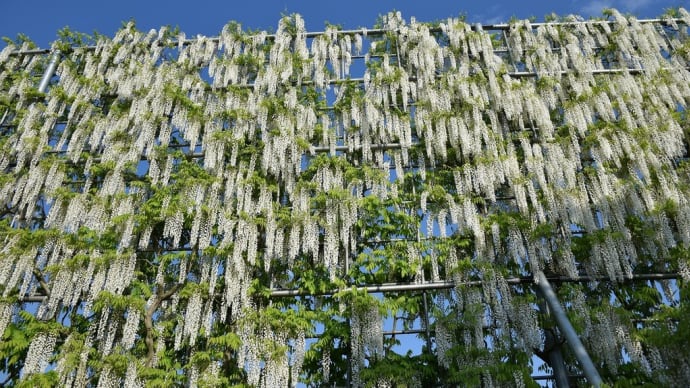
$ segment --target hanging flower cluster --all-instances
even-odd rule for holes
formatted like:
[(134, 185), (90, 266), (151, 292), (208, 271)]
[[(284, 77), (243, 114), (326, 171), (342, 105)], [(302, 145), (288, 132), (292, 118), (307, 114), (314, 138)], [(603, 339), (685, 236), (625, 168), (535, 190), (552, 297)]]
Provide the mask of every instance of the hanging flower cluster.
[[(529, 286), (513, 282), (541, 271), (571, 281), (595, 280), (618, 285), (644, 273), (675, 272), (688, 279), (690, 239), (690, 171), (686, 162), (690, 90), (688, 12), (681, 10), (652, 22), (607, 11), (608, 20), (582, 21), (573, 17), (550, 23), (515, 22), (488, 30), (452, 18), (433, 26), (390, 13), (381, 18), (380, 29), (345, 31), (331, 25), (322, 33), (308, 33), (299, 14), (280, 19), (276, 33), (245, 32), (236, 22), (225, 26), (218, 37), (187, 37), (166, 27), (145, 33), (128, 23), (111, 39), (99, 36), (91, 47), (77, 47), (70, 39), (53, 44), (63, 54), (47, 91), (36, 91), (36, 75), (44, 72), (46, 57), (29, 53), (30, 44), (8, 45), (0, 55), (0, 337), (27, 321), (22, 312), (34, 311), (34, 320), (63, 322), (64, 330), (37, 333), (29, 344), (19, 379), (45, 372), (55, 353), (58, 379), (66, 385), (139, 386), (157, 368), (163, 374), (185, 369), (189, 385), (236, 383), (242, 379), (254, 386), (294, 386), (303, 378), (338, 379), (336, 349), (317, 358), (310, 356), (307, 336), (317, 333), (347, 350), (349, 383), (363, 387), (362, 371), (387, 357), (390, 347), (384, 345), (384, 319), (402, 316), (408, 326), (425, 320), (439, 366), (485, 383), (523, 384), (525, 365), (505, 374), (481, 367), (517, 350), (528, 357), (544, 351), (539, 306)], [(578, 319), (591, 351), (612, 374), (628, 361), (640, 364), (646, 375), (668, 383), (686, 376), (690, 359), (674, 359), (656, 343), (640, 343), (637, 326), (622, 314), (631, 297), (595, 282), (563, 288), (568, 308)], [(429, 306), (411, 308), (393, 297), (372, 298), (366, 307), (348, 304), (350, 287), (384, 283), (455, 282), (455, 289), (432, 294)], [(287, 289), (310, 297), (273, 301), (271, 292)], [(660, 281), (668, 301), (677, 299), (678, 282)], [(174, 369), (161, 361), (174, 352), (190, 355)], [(312, 296), (339, 290), (324, 303)], [(393, 384), (396, 376), (381, 376), (380, 384)], [(92, 363), (95, 352), (109, 359)], [(324, 316), (349, 317), (330, 322)], [(461, 286), (476, 281), (482, 288)]]

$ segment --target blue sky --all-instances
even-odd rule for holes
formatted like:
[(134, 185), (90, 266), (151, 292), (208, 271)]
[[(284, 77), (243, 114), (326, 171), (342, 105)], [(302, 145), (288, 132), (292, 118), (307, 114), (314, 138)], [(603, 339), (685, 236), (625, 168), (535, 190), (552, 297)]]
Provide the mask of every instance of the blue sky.
[(559, 15), (578, 14), (585, 17), (601, 15), (601, 8), (613, 7), (641, 18), (659, 16), (665, 8), (682, 6), (690, 10), (690, 0), (504, 0), (482, 1), (422, 0), (411, 1), (377, 0), (342, 0), (338, 1), (316, 0), (267, 0), (217, 1), (203, 0), (183, 1), (111, 0), (103, 1), (85, 0), (35, 1), (17, 0), (0, 0), (0, 36), (15, 38), (19, 32), (26, 34), (40, 47), (47, 48), (56, 37), (57, 31), (67, 25), (72, 30), (87, 33), (97, 32), (111, 36), (121, 26), (122, 21), (135, 20), (138, 28), (145, 31), (165, 25), (178, 26), (189, 37), (197, 35), (215, 36), (229, 20), (239, 21), (245, 28), (274, 30), (282, 13), (298, 13), (303, 16), (309, 31), (322, 31), (325, 21), (348, 28), (371, 27), (379, 15), (392, 10), (399, 10), (407, 21), (412, 15), (419, 21), (432, 21), (465, 14), (469, 22), (489, 24), (507, 21), (513, 16), (520, 18), (536, 17), (540, 22), (545, 15), (554, 12)]

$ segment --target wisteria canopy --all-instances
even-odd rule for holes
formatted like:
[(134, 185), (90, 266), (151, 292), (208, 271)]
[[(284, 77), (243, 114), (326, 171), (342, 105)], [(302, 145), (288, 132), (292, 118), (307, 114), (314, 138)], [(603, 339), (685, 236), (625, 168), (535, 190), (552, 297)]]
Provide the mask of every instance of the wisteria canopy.
[(88, 36), (65, 30), (49, 50), (37, 49), (25, 38), (9, 42), (0, 54), (0, 384), (7, 386), (115, 387), (226, 386), (535, 386), (534, 374), (555, 373), (559, 356), (574, 384), (583, 383), (583, 369), (538, 290), (538, 273), (547, 277), (604, 383), (677, 387), (690, 380), (690, 166), (687, 161), (690, 93), (690, 13), (680, 8), (646, 21), (611, 10), (595, 21), (569, 16), (537, 23), (519, 19), (503, 25), (473, 25), (457, 18), (427, 24), (390, 12), (369, 29), (307, 32), (299, 14), (280, 18), (276, 32), (244, 31), (238, 23), (228, 23), (217, 37), (188, 37), (172, 28), (140, 32), (129, 22), (112, 37)]

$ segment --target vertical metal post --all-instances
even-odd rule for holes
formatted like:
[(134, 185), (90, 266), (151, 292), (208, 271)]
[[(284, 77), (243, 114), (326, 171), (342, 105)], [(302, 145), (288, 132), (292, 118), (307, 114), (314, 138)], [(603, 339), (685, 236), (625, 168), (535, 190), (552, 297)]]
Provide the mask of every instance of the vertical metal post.
[(553, 289), (542, 271), (536, 272), (536, 282), (539, 289), (547, 303), (551, 312), (555, 319), (558, 326), (565, 337), (582, 367), (586, 378), (590, 384), (596, 387), (601, 387), (602, 380), (578, 335), (574, 329), (560, 303)]
[[(353, 340), (351, 336), (348, 344), (347, 363), (346, 386), (346, 387), (351, 388), (352, 386), (352, 375), (353, 371), (352, 366), (352, 342)], [(350, 318), (347, 318), (347, 327), (351, 329), (351, 322)]]
[(349, 241), (345, 244), (344, 271), (343, 278), (348, 279), (349, 269), (349, 251), (350, 241)]
[(545, 330), (545, 348), (550, 347), (545, 353), (545, 356), (548, 361), (549, 366), (552, 368), (556, 387), (561, 388), (569, 388), (570, 384), (567, 371), (561, 350), (561, 345), (551, 329)]
[[(549, 329), (544, 329), (545, 338), (544, 343), (544, 350), (536, 353), (552, 368), (553, 376), (557, 388), (570, 388), (570, 385), (567, 371), (561, 350), (562, 344), (553, 329), (547, 328)], [(549, 315), (549, 309), (546, 304), (543, 294), (539, 289), (536, 290), (537, 294), (540, 298), (539, 307), (544, 315)]]
[(431, 355), (432, 349), (432, 344), (431, 342), (430, 327), (428, 308), (427, 295), (426, 289), (423, 293), (424, 320), (426, 339), (427, 350)]
[(44, 93), (46, 90), (51, 78), (52, 78), (55, 73), (59, 59), (61, 54), (59, 50), (55, 50), (52, 55), (49, 63), (43, 75), (38, 88), (38, 92)]

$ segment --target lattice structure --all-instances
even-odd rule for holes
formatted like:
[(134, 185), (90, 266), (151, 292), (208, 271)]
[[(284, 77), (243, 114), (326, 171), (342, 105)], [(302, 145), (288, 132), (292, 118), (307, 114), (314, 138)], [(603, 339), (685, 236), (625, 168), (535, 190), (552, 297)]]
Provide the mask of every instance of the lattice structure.
[[(534, 386), (535, 360), (543, 358), (558, 385), (622, 381), (674, 385), (690, 380), (686, 281), (690, 278), (690, 176), (686, 156), (690, 91), (688, 13), (682, 9), (655, 20), (638, 20), (610, 10), (605, 20), (584, 21), (574, 17), (549, 22), (480, 26), (453, 18), (433, 25), (387, 14), (373, 30), (307, 32), (299, 15), (281, 18), (276, 33), (247, 32), (230, 22), (216, 38), (190, 38), (166, 28), (145, 33), (128, 24), (111, 39), (67, 34), (49, 50), (36, 50), (27, 43), (7, 46), (0, 54), (0, 356), (5, 384), (77, 386), (218, 386), (241, 384), (271, 387), (305, 384), (312, 386)], [(407, 337), (422, 339), (416, 350), (406, 353)]]

